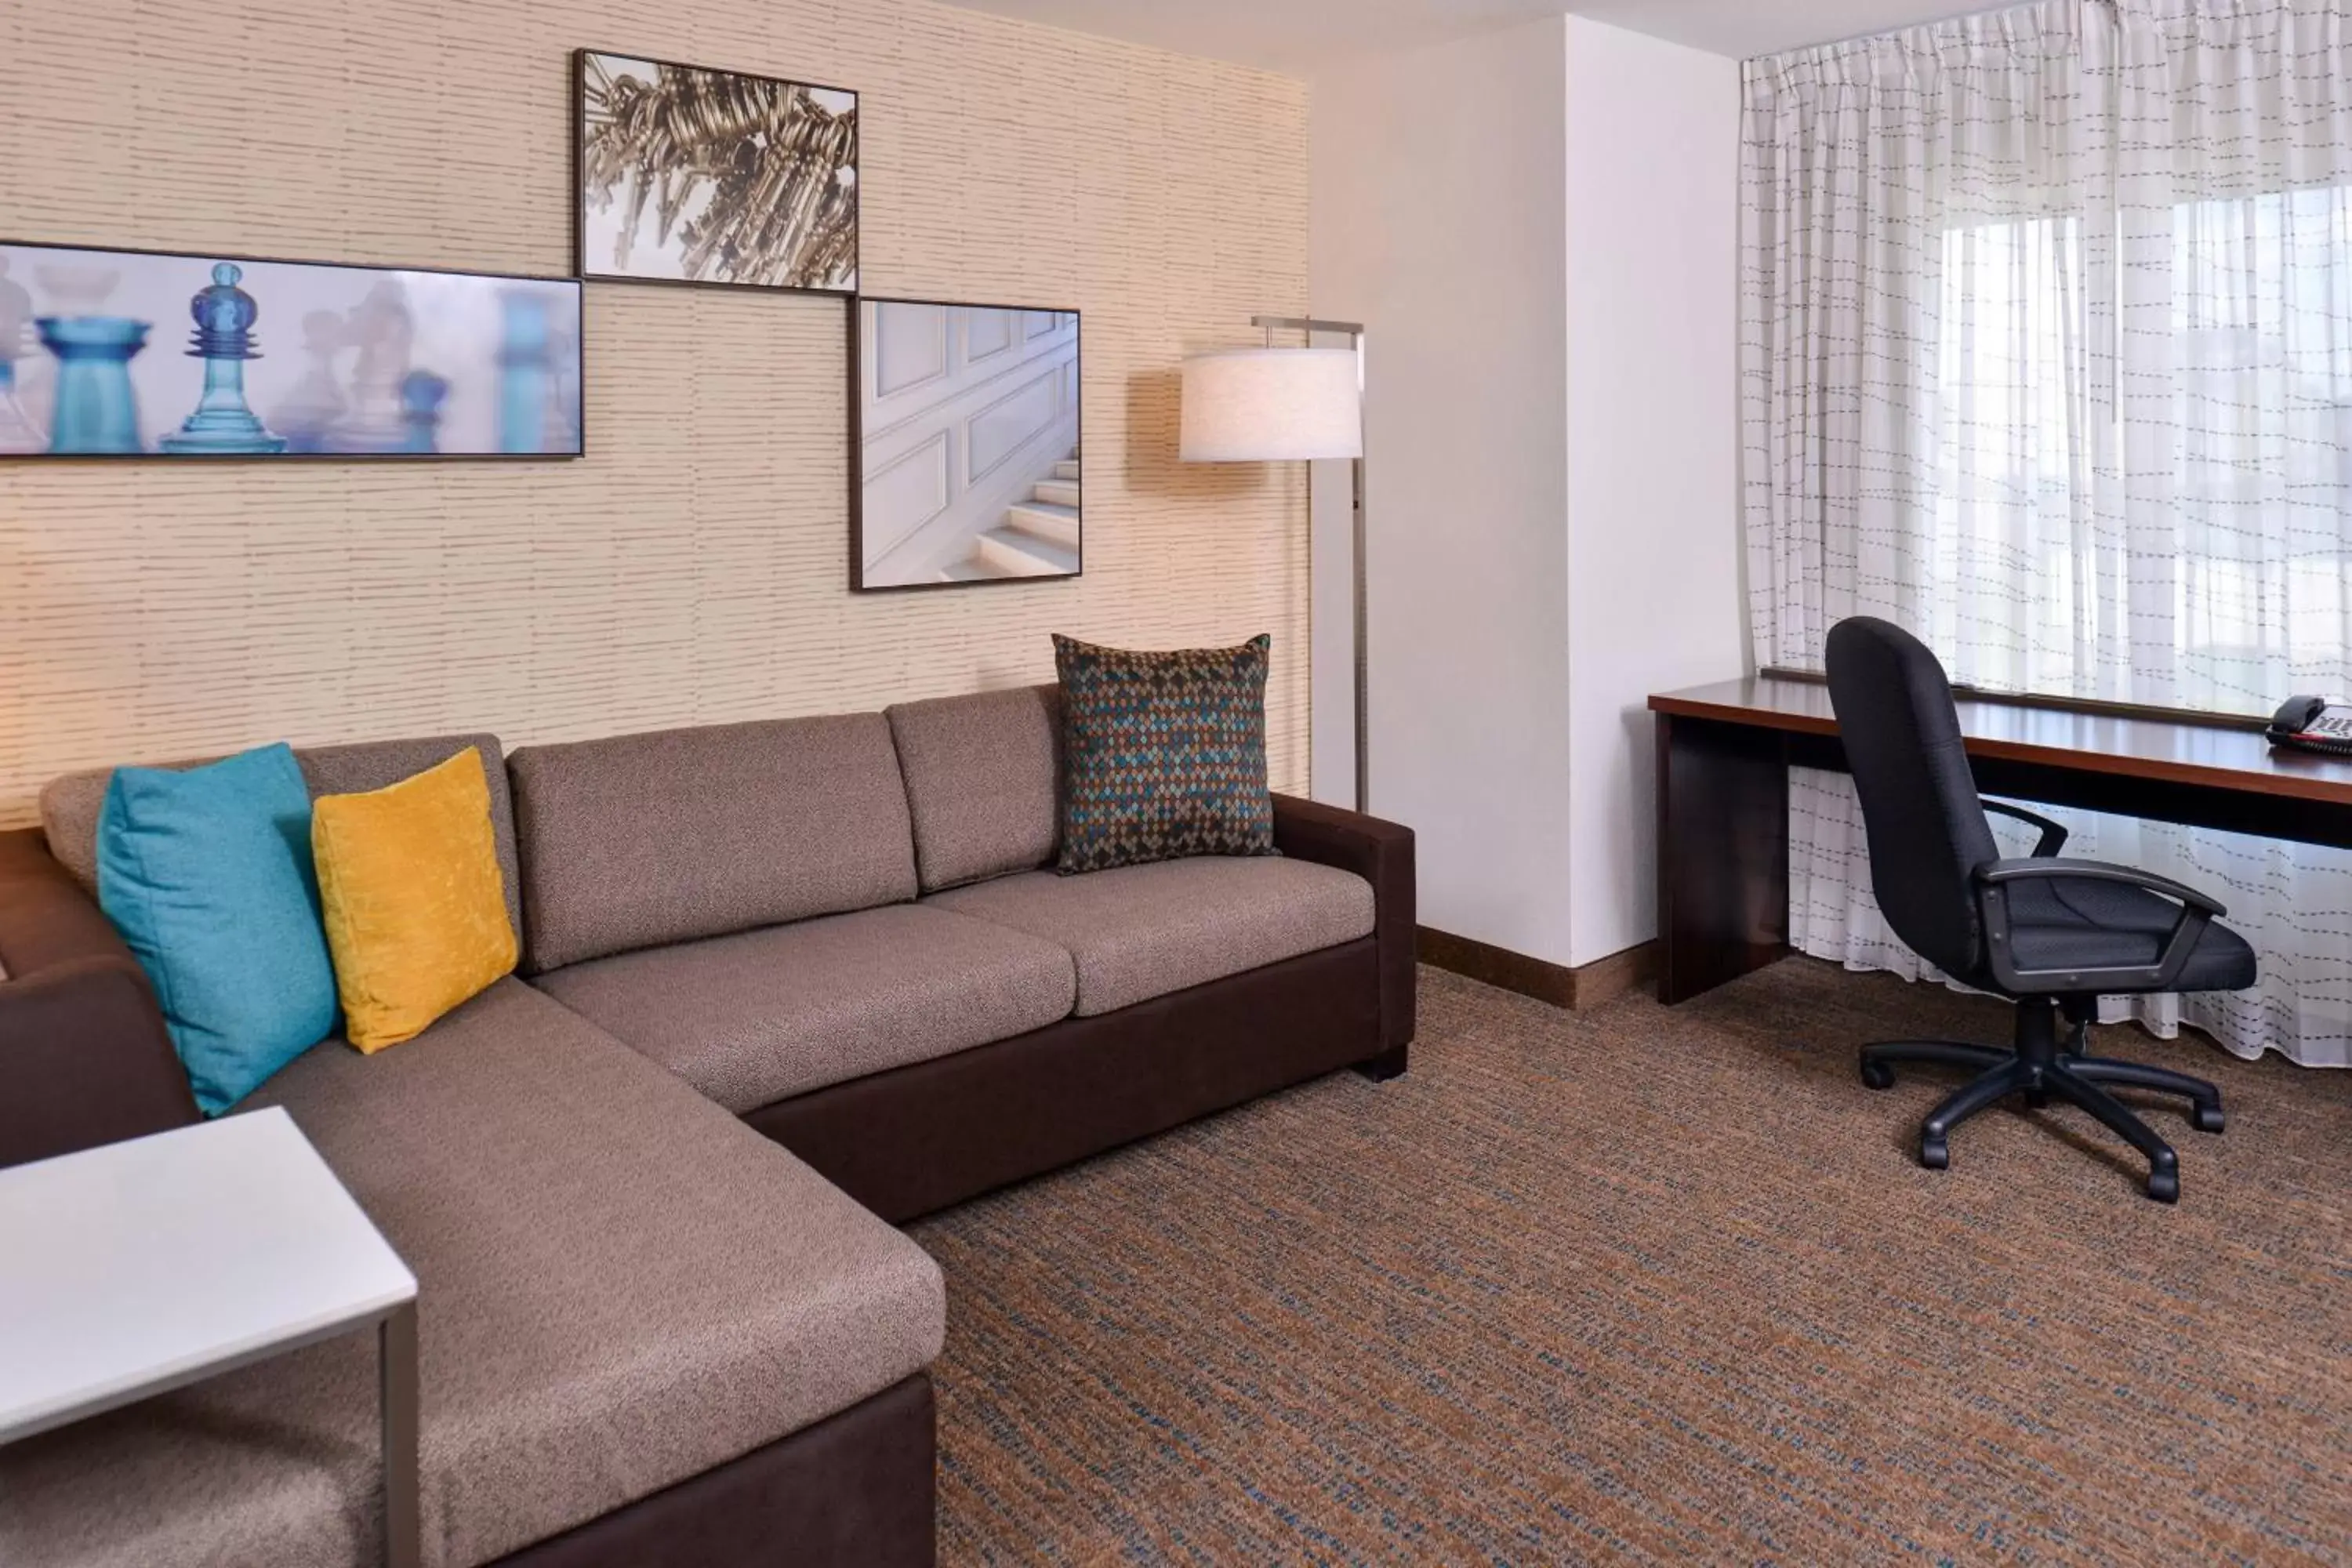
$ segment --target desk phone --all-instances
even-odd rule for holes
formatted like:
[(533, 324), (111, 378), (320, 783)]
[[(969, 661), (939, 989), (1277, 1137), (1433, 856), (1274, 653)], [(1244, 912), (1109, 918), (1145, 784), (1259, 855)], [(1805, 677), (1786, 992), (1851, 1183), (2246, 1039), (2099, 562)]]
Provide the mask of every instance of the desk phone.
[(2292, 699), (2279, 710), (2265, 732), (2273, 744), (2336, 755), (2352, 756), (2352, 706), (2340, 701), (2313, 697), (2300, 697)]

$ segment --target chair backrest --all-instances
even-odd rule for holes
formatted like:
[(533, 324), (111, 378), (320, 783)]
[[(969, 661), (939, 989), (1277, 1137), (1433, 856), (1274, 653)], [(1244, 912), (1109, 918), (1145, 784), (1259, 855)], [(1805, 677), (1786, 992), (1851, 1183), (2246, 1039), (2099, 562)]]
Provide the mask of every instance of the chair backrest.
[(1833, 708), (1866, 824), (1874, 894), (1891, 926), (1908, 946), (1948, 973), (1965, 976), (1982, 963), (1984, 943), (1973, 878), (1978, 868), (2000, 857), (1969, 769), (1948, 680), (1935, 655), (1912, 635), (1883, 620), (1856, 616), (1833, 626), (1827, 640), (1827, 670)]

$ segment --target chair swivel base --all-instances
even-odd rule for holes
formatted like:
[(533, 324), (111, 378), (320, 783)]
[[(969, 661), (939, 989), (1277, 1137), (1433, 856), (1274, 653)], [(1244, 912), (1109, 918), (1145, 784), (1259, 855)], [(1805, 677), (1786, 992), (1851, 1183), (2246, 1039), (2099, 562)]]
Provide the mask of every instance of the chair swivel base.
[(2199, 1131), (2220, 1133), (2226, 1124), (2218, 1088), (2210, 1082), (2167, 1069), (2123, 1061), (2082, 1056), (2079, 1038), (2066, 1048), (2057, 1043), (2057, 1005), (2043, 998), (2019, 1005), (2016, 1047), (2011, 1050), (1950, 1042), (1886, 1042), (1863, 1047), (1860, 1063), (1864, 1082), (1874, 1090), (1892, 1088), (1897, 1063), (1979, 1068), (1980, 1075), (1937, 1107), (1921, 1125), (1919, 1159), (1925, 1167), (1940, 1170), (1948, 1167), (1948, 1135), (1959, 1123), (2014, 1094), (2039, 1109), (2053, 1098), (2080, 1108), (2134, 1146), (2149, 1161), (2147, 1194), (2160, 1202), (2179, 1201), (2178, 1159), (2173, 1149), (2131, 1110), (2105, 1089), (2109, 1084), (2187, 1097), (2191, 1102), (2191, 1122)]

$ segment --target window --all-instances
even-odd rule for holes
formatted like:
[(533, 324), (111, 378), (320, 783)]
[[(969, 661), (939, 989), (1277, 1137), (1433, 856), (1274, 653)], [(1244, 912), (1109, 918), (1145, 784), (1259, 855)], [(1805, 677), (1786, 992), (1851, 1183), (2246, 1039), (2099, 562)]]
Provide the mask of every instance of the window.
[(2352, 188), (2320, 186), (2115, 215), (2033, 217), (1952, 228), (1943, 236), (1934, 352), (1921, 357), (1928, 437), (1935, 444), (1933, 561), (1939, 645), (1970, 650), (1966, 679), (1990, 687), (2266, 713), (2289, 690), (2341, 690), (2352, 679)]

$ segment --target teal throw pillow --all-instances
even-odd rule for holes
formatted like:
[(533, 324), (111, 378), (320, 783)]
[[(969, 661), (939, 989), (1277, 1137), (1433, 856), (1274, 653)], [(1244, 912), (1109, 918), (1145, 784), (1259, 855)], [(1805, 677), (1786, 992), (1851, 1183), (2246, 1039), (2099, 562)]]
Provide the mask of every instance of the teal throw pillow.
[(1067, 875), (1190, 857), (1275, 854), (1265, 738), (1265, 703), (1271, 638), (1263, 635), (1235, 648), (1131, 653), (1054, 637), (1066, 721), (1058, 871)]
[(185, 771), (122, 767), (112, 775), (98, 826), (98, 900), (149, 976), (200, 1108), (210, 1116), (227, 1110), (332, 1030), (337, 1008), (336, 983), (323, 931), (310, 847), (311, 802), (293, 752), (282, 743)]

